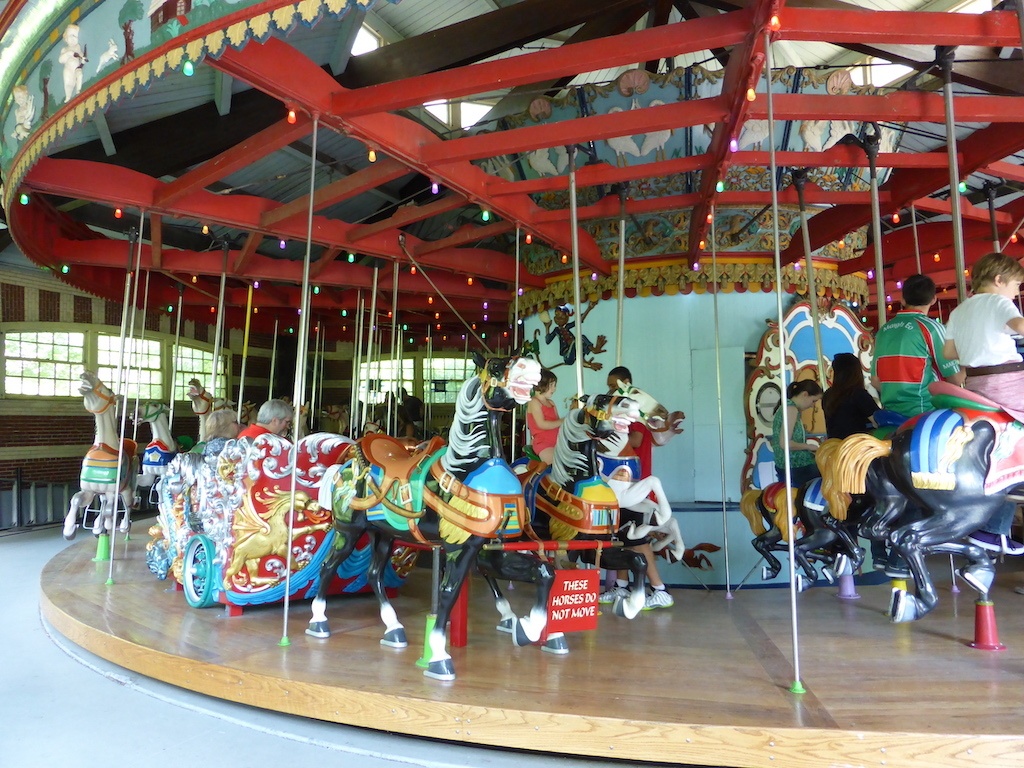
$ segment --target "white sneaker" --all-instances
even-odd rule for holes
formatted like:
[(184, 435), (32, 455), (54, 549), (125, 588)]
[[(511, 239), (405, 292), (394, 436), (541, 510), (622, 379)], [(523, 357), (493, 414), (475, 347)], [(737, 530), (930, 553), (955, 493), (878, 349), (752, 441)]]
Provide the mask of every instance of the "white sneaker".
[(625, 598), (629, 596), (630, 592), (628, 588), (616, 585), (599, 595), (598, 602), (600, 604), (609, 604), (614, 603), (616, 599), (620, 597)]
[(643, 610), (651, 610), (659, 608), (667, 608), (674, 605), (674, 600), (667, 590), (655, 590), (646, 598)]

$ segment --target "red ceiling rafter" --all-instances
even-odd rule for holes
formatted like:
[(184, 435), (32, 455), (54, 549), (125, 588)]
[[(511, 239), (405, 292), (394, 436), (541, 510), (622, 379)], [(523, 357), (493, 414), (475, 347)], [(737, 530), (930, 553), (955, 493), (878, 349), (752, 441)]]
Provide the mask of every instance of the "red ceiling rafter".
[[(1000, 123), (979, 129), (958, 143), (961, 177), (1006, 157), (1024, 148), (1024, 134), (1016, 124)], [(890, 194), (890, 210), (906, 208), (912, 203), (948, 185), (949, 175), (947, 169), (894, 169), (881, 190)], [(811, 249), (818, 249), (871, 221), (871, 207), (867, 205), (839, 205), (815, 215), (808, 223)], [(783, 263), (791, 263), (803, 257), (803, 245), (799, 238), (794, 240), (782, 255)]]
[(266, 129), (255, 134), (236, 146), (164, 185), (157, 193), (155, 201), (157, 205), (170, 204), (193, 191), (204, 188), (225, 177), (249, 165), (271, 152), (281, 148), (307, 135), (311, 129), (309, 118), (303, 115), (293, 124), (289, 124), (286, 120), (282, 120)]
[(742, 42), (733, 48), (726, 66), (722, 84), (722, 98), (726, 101), (727, 118), (716, 124), (707, 153), (710, 157), (709, 170), (701, 174), (700, 199), (693, 209), (689, 226), (688, 256), (696, 255), (701, 241), (705, 241), (709, 225), (706, 220), (716, 193), (716, 183), (725, 176), (726, 169), (730, 164), (730, 140), (739, 135), (751, 104), (746, 98), (747, 90), (756, 87), (765, 63), (765, 32), (771, 16), (779, 14), (785, 0), (758, 0), (751, 8)]
[(435, 99), (453, 99), (516, 86), (575, 76), (579, 73), (635, 64), (638, 52), (647, 57), (665, 58), (699, 51), (709, 47), (729, 46), (741, 42), (750, 24), (750, 12), (737, 11), (705, 19), (653, 28), (503, 59), (455, 68), (390, 83), (336, 93), (331, 104), (331, 112), (348, 118), (418, 106)]
[(827, 41), (836, 45), (858, 43), (921, 45), (932, 47), (938, 45), (1004, 47), (1020, 47), (1021, 31), (1015, 12), (1004, 11), (975, 14), (966, 13), (856, 10), (803, 8), (788, 6), (780, 15), (781, 25), (779, 39), (812, 42)]
[[(503, 218), (529, 225), (540, 208), (527, 196), (505, 196), (500, 201), (491, 199), (486, 188), (491, 177), (479, 168), (467, 162), (430, 163), (424, 157), (448, 144), (421, 125), (407, 118), (389, 114), (375, 114), (352, 117), (331, 112), (334, 95), (343, 91), (331, 77), (302, 54), (282, 41), (271, 38), (262, 44), (251, 43), (240, 51), (227, 48), (220, 59), (210, 62), (213, 66), (272, 95), (289, 98), (333, 128), (359, 140), (466, 197), (470, 201), (486, 207)], [(609, 274), (609, 268), (602, 258), (597, 244), (589, 233), (580, 229), (578, 239), (581, 262), (603, 274)], [(547, 242), (567, 250), (571, 248), (570, 235), (563, 229), (543, 229), (537, 226), (538, 234)]]

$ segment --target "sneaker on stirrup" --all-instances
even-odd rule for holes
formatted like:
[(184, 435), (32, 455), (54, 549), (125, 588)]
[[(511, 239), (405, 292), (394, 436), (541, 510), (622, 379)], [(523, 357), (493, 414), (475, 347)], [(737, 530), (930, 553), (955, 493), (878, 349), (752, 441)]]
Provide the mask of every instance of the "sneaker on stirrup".
[(654, 590), (651, 594), (647, 596), (644, 605), (643, 610), (651, 610), (659, 608), (666, 608), (670, 607), (674, 604), (674, 600), (667, 590)]
[(617, 598), (625, 598), (629, 596), (630, 590), (626, 587), (616, 585), (600, 594), (598, 601), (599, 604), (613, 604)]

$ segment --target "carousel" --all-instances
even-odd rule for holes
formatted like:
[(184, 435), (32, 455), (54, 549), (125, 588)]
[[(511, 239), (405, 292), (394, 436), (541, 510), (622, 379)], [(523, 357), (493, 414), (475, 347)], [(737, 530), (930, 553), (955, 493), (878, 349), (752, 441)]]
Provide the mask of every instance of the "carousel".
[[(49, 11), (15, 0), (0, 7), (0, 165), (6, 238), (40, 269), (120, 309), (117, 365), (103, 374), (85, 365), (72, 382), (96, 428), (61, 533), (78, 539), (45, 567), (41, 601), (44, 618), (76, 644), (124, 667), (199, 693), (300, 716), (465, 744), (667, 764), (749, 766), (887, 765), (1009, 766), (1021, 763), (1018, 672), (1024, 662), (1024, 622), (1011, 610), (1017, 565), (966, 540), (1024, 485), (1024, 423), (992, 401), (936, 384), (932, 411), (899, 427), (822, 444), (816, 481), (778, 483), (771, 421), (788, 385), (809, 378), (828, 388), (835, 354), (853, 353), (868, 377), (875, 329), (894, 314), (904, 278), (928, 273), (939, 287), (939, 320), (967, 296), (969, 267), (991, 250), (1024, 257), (1016, 232), (1024, 223), (1021, 49), (1024, 10), (895, 0), (882, 10), (756, 3), (540, 0), (470, 2), (439, 21), (440, 1), (62, 1)], [(207, 377), (184, 380), (175, 354), (165, 398), (140, 397), (140, 350), (154, 328), (178, 341), (209, 326), (214, 346)], [(545, 462), (525, 434), (526, 409), (545, 371), (558, 375), (559, 434)], [(885, 542), (910, 565), (907, 575), (875, 571), (866, 540)], [(255, 344), (269, 347), (269, 371), (249, 369)], [(654, 473), (629, 436), (647, 434)], [(198, 427), (194, 446), (177, 438), (185, 421)], [(806, 431), (824, 433), (820, 413), (810, 412)]]

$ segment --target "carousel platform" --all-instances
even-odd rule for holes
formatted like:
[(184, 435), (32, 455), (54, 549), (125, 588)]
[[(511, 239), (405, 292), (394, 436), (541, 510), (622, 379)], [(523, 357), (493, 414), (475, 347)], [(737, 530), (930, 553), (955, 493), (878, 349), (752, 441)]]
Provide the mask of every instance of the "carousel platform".
[[(309, 603), (293, 601), (287, 623), (287, 645), (280, 644), (285, 626), (282, 606), (262, 606), (230, 619), (222, 609), (194, 610), (168, 582), (159, 582), (146, 570), (142, 538), (116, 542), (112, 585), (107, 585), (109, 563), (94, 563), (95, 545), (90, 537), (59, 552), (41, 575), (41, 613), (59, 632), (88, 651), (138, 673), (209, 696), (309, 718), (466, 744), (621, 760), (690, 765), (813, 768), (824, 766), (1019, 766), (1024, 764), (1024, 740), (1020, 728), (1024, 689), (1024, 598), (1011, 590), (1024, 582), (1024, 563), (1003, 563), (993, 593), (1004, 652), (978, 651), (967, 646), (974, 636), (974, 592), (951, 593), (948, 580), (937, 611), (915, 624), (892, 625), (885, 616), (889, 585), (859, 586), (860, 600), (838, 600), (836, 587), (816, 587), (798, 596), (802, 694), (795, 693), (788, 589), (741, 590), (729, 601), (722, 590), (675, 589), (673, 608), (644, 612), (631, 623), (605, 612), (596, 631), (569, 635), (570, 654), (556, 657), (533, 647), (515, 648), (507, 635), (495, 632), (496, 614), (482, 579), (470, 582), (469, 645), (452, 651), (458, 679), (447, 684), (425, 678), (418, 666), (428, 605), (429, 572), (414, 574), (394, 603), (409, 633), (409, 649), (382, 648), (376, 602), (371, 596), (334, 598), (327, 609), (334, 636), (322, 641), (305, 635)], [(522, 615), (532, 599), (530, 587), (519, 585), (509, 596)]]

